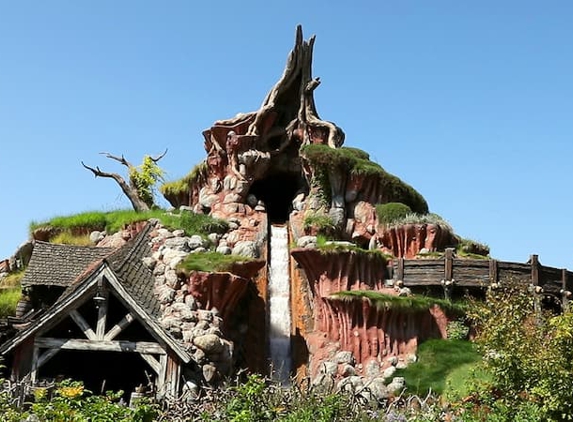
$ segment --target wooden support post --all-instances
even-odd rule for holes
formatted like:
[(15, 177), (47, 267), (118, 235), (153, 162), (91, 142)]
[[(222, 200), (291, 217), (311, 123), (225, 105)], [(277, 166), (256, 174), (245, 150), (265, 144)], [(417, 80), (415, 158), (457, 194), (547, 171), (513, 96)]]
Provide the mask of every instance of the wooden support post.
[(166, 379), (167, 369), (167, 365), (168, 355), (161, 355), (159, 358), (160, 367), (160, 371), (156, 379), (156, 386), (159, 398), (163, 398), (167, 393), (165, 388), (167, 380)]
[(562, 311), (566, 313), (569, 309), (569, 305), (571, 293), (572, 292), (568, 290), (568, 274), (567, 269), (563, 268), (562, 271), (561, 283), (562, 285), (561, 293), (562, 297)]
[(404, 258), (400, 258), (397, 260), (397, 264), (396, 279), (399, 281), (404, 281)]
[(96, 340), (97, 336), (96, 335), (87, 322), (81, 315), (78, 311), (74, 309), (69, 314), (70, 316), (83, 332), (89, 340)]
[(99, 340), (103, 340), (105, 335), (108, 306), (109, 293), (108, 289), (104, 288), (105, 287), (100, 287), (97, 294), (99, 293), (104, 300), (98, 303), (98, 316), (96, 330), (96, 338)]
[(34, 346), (32, 360), (31, 370), (30, 375), (30, 380), (32, 385), (35, 385), (37, 381), (38, 376), (38, 372), (39, 364), (38, 366), (39, 356), (39, 347), (35, 345)]
[(490, 285), (498, 282), (499, 277), (498, 272), (498, 261), (494, 259), (490, 259), (492, 260), (489, 260), (489, 275)]
[(541, 304), (540, 295), (542, 292), (542, 288), (539, 284), (539, 266), (538, 255), (534, 254), (530, 255), (531, 277), (532, 293), (534, 296), (534, 311), (536, 316), (536, 320), (537, 324), (541, 324)]
[(445, 252), (444, 271), (444, 279), (445, 281), (449, 281), (453, 280), (453, 255), (454, 249), (452, 248), (446, 248)]

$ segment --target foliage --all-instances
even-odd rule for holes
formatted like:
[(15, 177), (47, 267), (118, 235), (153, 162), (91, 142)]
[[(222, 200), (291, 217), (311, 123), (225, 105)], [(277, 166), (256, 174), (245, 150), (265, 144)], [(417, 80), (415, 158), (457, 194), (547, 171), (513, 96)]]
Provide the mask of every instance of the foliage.
[(151, 208), (154, 206), (154, 186), (159, 182), (163, 180), (164, 172), (156, 163), (151, 156), (145, 154), (142, 164), (136, 167), (131, 165), (129, 168), (129, 177), (131, 182), (135, 187), (140, 199)]
[(0, 279), (0, 288), (13, 287), (18, 287), (25, 274), (25, 269), (22, 269), (12, 272)]
[(187, 175), (180, 179), (162, 184), (159, 189), (164, 196), (176, 196), (190, 191), (191, 188), (197, 181), (206, 176), (208, 168), (207, 162), (203, 161), (192, 169)]
[(52, 228), (60, 232), (64, 231), (72, 233), (88, 233), (95, 230), (100, 231), (104, 230), (109, 234), (115, 233), (129, 224), (148, 220), (152, 218), (158, 219), (167, 227), (171, 229), (183, 229), (187, 235), (200, 234), (206, 235), (212, 232), (223, 233), (228, 230), (228, 224), (222, 220), (215, 219), (207, 215), (184, 211), (180, 213), (171, 213), (158, 209), (142, 212), (127, 209), (106, 212), (98, 211), (90, 211), (68, 216), (58, 216), (42, 223), (32, 222), (29, 229), (32, 231), (41, 227)]
[(408, 392), (412, 394), (422, 395), (426, 395), (430, 390), (437, 394), (442, 394), (446, 388), (446, 377), (457, 368), (463, 367), (465, 371), (457, 375), (462, 379), (466, 379), (471, 368), (476, 364), (481, 361), (481, 357), (474, 344), (468, 341), (456, 340), (432, 339), (426, 341), (419, 345), (418, 350), (418, 358), (417, 362), (411, 364), (405, 369), (397, 371), (396, 375), (405, 377)]
[(215, 272), (222, 272), (229, 271), (234, 264), (246, 262), (253, 260), (250, 258), (238, 255), (227, 255), (217, 252), (210, 251), (206, 252), (188, 254), (178, 266), (179, 270), (187, 274), (188, 274), (192, 271)]
[[(428, 212), (428, 205), (424, 198), (413, 188), (397, 177), (386, 172), (381, 166), (374, 162), (370, 161), (368, 154), (358, 149), (345, 147), (333, 149), (325, 145), (311, 144), (301, 147), (301, 156), (309, 162), (316, 170), (320, 172), (324, 170), (348, 173), (352, 175), (374, 178), (378, 181), (381, 190), (388, 201), (393, 202), (402, 202), (408, 205), (413, 211), (424, 214)], [(322, 188), (326, 191), (326, 185)]]
[(4, 392), (0, 397), (0, 408), (3, 412), (2, 420), (7, 422), (27, 420), (33, 420), (67, 422), (105, 422), (109, 421), (126, 422), (152, 422), (158, 414), (158, 407), (147, 400), (138, 401), (134, 408), (127, 407), (119, 402), (123, 392), (107, 392), (104, 396), (93, 395), (90, 391), (86, 390), (81, 382), (66, 380), (58, 384), (52, 395), (45, 389), (36, 389), (34, 393), (34, 401), (27, 410), (15, 408), (10, 404), (9, 396)]
[(426, 311), (436, 306), (453, 313), (463, 313), (466, 308), (465, 303), (457, 302), (452, 302), (447, 300), (425, 296), (411, 295), (413, 296), (399, 296), (386, 294), (371, 290), (352, 290), (350, 291), (342, 291), (331, 294), (330, 298), (337, 298), (341, 300), (360, 300), (367, 299), (379, 309), (394, 309), (406, 312), (421, 312)]
[(424, 214), (413, 213), (409, 213), (404, 216), (394, 221), (390, 226), (396, 227), (401, 226), (407, 224), (433, 224), (438, 226), (445, 230), (449, 231), (453, 233), (453, 229), (450, 224), (439, 215), (434, 213)]
[(451, 340), (467, 340), (469, 333), (469, 328), (464, 319), (460, 318), (460, 319), (453, 320), (448, 323), (446, 329), (447, 334), (447, 338)]
[[(491, 382), (476, 386), (474, 405), (481, 411), (489, 405), (499, 409), (514, 409), (514, 413), (521, 411), (539, 416), (538, 420), (573, 420), (573, 313), (567, 311), (561, 315), (552, 315), (541, 312), (536, 304), (538, 300), (529, 288), (511, 280), (505, 280), (502, 284), (503, 288), (488, 291), (485, 302), (476, 302), (470, 309), (469, 315), (472, 319), (476, 330), (478, 344), (485, 357), (486, 368), (491, 374)], [(511, 411), (506, 419), (500, 418), (496, 420), (510, 420)]]
[(378, 258), (384, 260), (378, 264), (380, 265), (385, 265), (386, 261), (394, 257), (385, 253), (378, 249), (367, 250), (349, 242), (330, 240), (325, 235), (317, 235), (317, 248), (320, 252), (325, 254), (334, 253), (348, 252), (360, 254), (368, 256), (372, 258)]
[(308, 213), (305, 217), (303, 223), (303, 227), (306, 233), (307, 232), (313, 229), (319, 234), (325, 236), (330, 237), (334, 236), (337, 231), (337, 228), (333, 220), (327, 215), (316, 213)]
[(186, 410), (179, 409), (175, 406), (167, 406), (165, 412), (161, 414), (161, 420), (173, 420), (185, 413), (188, 421), (230, 422), (314, 422), (347, 421), (362, 421), (371, 420), (372, 413), (355, 397), (349, 394), (330, 392), (319, 392), (309, 385), (302, 386), (294, 383), (288, 387), (284, 387), (257, 374), (250, 374), (243, 383), (236, 383), (211, 390), (206, 390), (200, 400), (186, 402)]
[(471, 257), (472, 258), (478, 257), (478, 259), (483, 257), (489, 255), (490, 251), (489, 246), (483, 243), (478, 242), (474, 240), (463, 238), (459, 238), (458, 244), (456, 248), (456, 251), (459, 256)]
[(383, 204), (376, 204), (376, 211), (378, 218), (379, 222), (383, 224), (390, 224), (397, 220), (403, 218), (407, 215), (412, 213), (412, 211), (408, 205), (402, 203), (396, 202), (391, 202)]
[(20, 287), (13, 287), (15, 288), (0, 289), (0, 318), (4, 318), (8, 316), (14, 316), (16, 313), (16, 308), (22, 294)]
[(93, 244), (90, 239), (89, 235), (85, 234), (81, 235), (76, 235), (66, 231), (64, 231), (59, 233), (49, 241), (52, 243), (81, 246), (88, 246)]

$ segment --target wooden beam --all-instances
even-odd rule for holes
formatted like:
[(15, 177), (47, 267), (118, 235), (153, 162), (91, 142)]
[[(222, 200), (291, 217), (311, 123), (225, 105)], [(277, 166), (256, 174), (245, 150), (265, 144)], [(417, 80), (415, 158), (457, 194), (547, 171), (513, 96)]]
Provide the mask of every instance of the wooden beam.
[(451, 281), (453, 278), (453, 255), (454, 249), (452, 248), (446, 248), (445, 252), (444, 271), (444, 280), (447, 281)]
[(85, 339), (68, 339), (45, 337), (35, 339), (35, 346), (45, 348), (56, 348), (66, 350), (108, 351), (121, 352), (133, 352), (147, 354), (165, 354), (165, 351), (160, 344), (152, 342), (113, 341), (97, 340), (93, 341)]
[(53, 349), (49, 349), (47, 350), (39, 356), (37, 364), (37, 368), (39, 368), (43, 366), (43, 365), (60, 351), (60, 349), (55, 348)]
[(531, 283), (536, 286), (539, 284), (539, 264), (538, 255), (534, 254), (530, 256), (531, 274)]
[(140, 355), (149, 365), (157, 375), (160, 375), (161, 370), (161, 366), (160, 362), (151, 355), (149, 354), (144, 354), (140, 353)]
[(102, 287), (96, 294), (100, 294), (105, 300), (101, 301), (98, 305), (98, 316), (96, 330), (96, 338), (103, 341), (105, 332), (108, 306), (108, 302), (109, 292), (108, 290)]
[(134, 315), (132, 313), (128, 313), (104, 335), (103, 340), (112, 340), (124, 330), (127, 326), (131, 324), (135, 319)]
[(34, 346), (33, 353), (31, 369), (30, 376), (30, 380), (33, 386), (36, 383), (37, 379), (38, 371), (39, 347), (35, 344)]
[(498, 279), (499, 279), (498, 272), (498, 264), (497, 260), (493, 259), (492, 259), (490, 260), (489, 261), (489, 273), (490, 283), (497, 283)]
[(97, 338), (96, 334), (95, 333), (91, 328), (87, 322), (76, 309), (75, 309), (69, 312), (70, 316), (83, 332), (89, 340), (96, 340)]

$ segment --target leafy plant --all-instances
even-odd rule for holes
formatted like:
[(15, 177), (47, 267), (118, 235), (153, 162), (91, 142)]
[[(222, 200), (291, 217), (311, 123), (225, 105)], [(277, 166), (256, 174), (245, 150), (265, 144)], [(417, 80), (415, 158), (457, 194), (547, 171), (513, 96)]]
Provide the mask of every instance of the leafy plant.
[(475, 326), (478, 344), (485, 357), (485, 364), (492, 377), (488, 384), (476, 386), (475, 404), (478, 408), (493, 405), (497, 408), (513, 409), (515, 413), (522, 410), (528, 414), (534, 412), (539, 416), (539, 420), (556, 421), (573, 419), (573, 313), (567, 311), (560, 315), (552, 315), (541, 312), (535, 303), (539, 300), (527, 287), (512, 280), (504, 280), (502, 289), (488, 290), (485, 302), (475, 302), (468, 313)]
[(316, 233), (327, 237), (333, 237), (337, 231), (337, 228), (333, 220), (327, 215), (316, 213), (310, 213), (305, 216), (303, 223), (303, 229), (308, 232), (314, 229)]
[(207, 172), (208, 168), (206, 161), (203, 161), (192, 169), (187, 175), (180, 179), (173, 181), (167, 182), (161, 185), (159, 189), (164, 196), (176, 196), (190, 191), (192, 186), (199, 180), (206, 177)]
[(4, 318), (8, 316), (15, 316), (16, 312), (17, 305), (22, 295), (21, 290), (18, 286), (14, 288), (0, 289), (0, 318)]

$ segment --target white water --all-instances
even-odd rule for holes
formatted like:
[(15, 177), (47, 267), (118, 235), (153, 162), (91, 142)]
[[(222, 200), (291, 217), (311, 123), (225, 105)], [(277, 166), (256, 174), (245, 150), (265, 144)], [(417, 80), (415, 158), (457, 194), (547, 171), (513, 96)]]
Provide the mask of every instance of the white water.
[(289, 384), (291, 367), (291, 345), (290, 341), (291, 327), (290, 298), (289, 259), (288, 240), (288, 226), (277, 226), (271, 225), (268, 295), (270, 355), (272, 374), (272, 378), (285, 385)]

